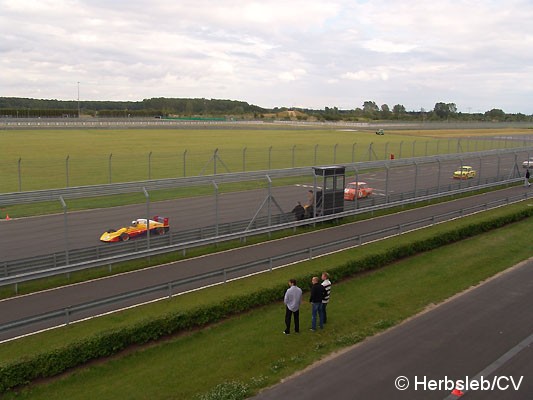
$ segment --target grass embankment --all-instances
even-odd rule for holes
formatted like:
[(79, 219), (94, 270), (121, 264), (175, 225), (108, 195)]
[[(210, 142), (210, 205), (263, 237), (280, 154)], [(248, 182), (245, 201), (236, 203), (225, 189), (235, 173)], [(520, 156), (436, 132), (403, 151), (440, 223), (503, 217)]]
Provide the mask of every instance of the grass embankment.
[[(272, 384), (332, 352), (360, 341), (366, 337), (394, 325), (424, 309), (476, 284), (532, 255), (532, 248), (524, 245), (523, 238), (528, 236), (533, 226), (533, 219), (529, 219), (450, 245), (411, 257), (383, 268), (342, 281), (335, 281), (327, 328), (322, 332), (312, 334), (304, 329), (300, 335), (282, 336), (284, 307), (281, 303), (261, 307), (198, 331), (184, 333), (83, 368), (47, 383), (38, 384), (17, 393), (6, 393), (5, 398), (51, 399), (57, 398), (84, 399), (88, 398), (117, 399), (190, 399), (227, 381), (236, 381), (229, 391), (250, 393)], [(467, 218), (306, 262), (265, 274), (177, 297), (171, 301), (166, 301), (45, 333), (0, 346), (2, 364), (17, 360), (23, 353), (28, 357), (98, 333), (103, 330), (116, 329), (139, 321), (147, 316), (164, 315), (172, 310), (187, 311), (203, 305), (222, 302), (231, 297), (278, 285), (292, 276), (316, 274), (325, 269), (332, 270), (339, 265), (409, 243), (419, 241), (461, 226), (490, 219), (529, 206), (524, 203)], [(302, 326), (306, 328), (311, 310), (305, 302), (302, 309)], [(306, 289), (308, 282), (299, 282)]]

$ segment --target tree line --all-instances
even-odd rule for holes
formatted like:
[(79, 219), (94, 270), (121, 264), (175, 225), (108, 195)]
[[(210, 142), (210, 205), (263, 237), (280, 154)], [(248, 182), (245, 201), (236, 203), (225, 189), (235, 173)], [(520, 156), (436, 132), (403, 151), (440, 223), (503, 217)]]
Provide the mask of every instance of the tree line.
[(273, 119), (287, 111), (298, 111), (282, 118), (289, 119), (329, 121), (364, 121), (387, 120), (416, 121), (498, 121), (502, 122), (533, 121), (533, 115), (518, 114), (509, 114), (500, 109), (492, 109), (482, 113), (458, 113), (456, 103), (437, 102), (432, 110), (407, 111), (403, 105), (397, 104), (391, 107), (385, 103), (380, 106), (373, 101), (366, 101), (359, 107), (352, 109), (340, 109), (336, 107), (326, 107), (322, 109), (316, 109), (276, 107), (272, 109), (263, 108), (243, 101), (199, 98), (153, 98), (140, 101), (71, 101), (7, 97), (0, 97), (0, 116), (13, 118), (60, 117), (76, 118), (82, 116), (123, 118), (134, 117), (154, 117), (158, 118), (173, 117), (186, 117), (206, 118), (219, 117), (242, 119)]

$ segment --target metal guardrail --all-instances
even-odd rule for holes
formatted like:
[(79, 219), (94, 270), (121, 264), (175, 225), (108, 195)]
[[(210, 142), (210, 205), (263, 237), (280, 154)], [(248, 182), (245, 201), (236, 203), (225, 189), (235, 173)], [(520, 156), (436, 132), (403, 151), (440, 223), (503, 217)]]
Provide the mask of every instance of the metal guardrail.
[[(72, 187), (22, 192), (0, 193), (0, 207), (36, 202), (57, 201), (61, 198), (66, 199), (94, 197), (131, 193), (141, 193), (145, 190), (152, 191), (203, 185), (221, 184), (259, 180), (263, 180), (267, 176), (273, 179), (309, 175), (313, 167), (294, 167), (296, 168), (278, 169), (247, 172), (226, 173), (193, 177), (161, 179), (120, 183)], [(360, 171), (370, 169), (403, 166), (417, 164), (423, 164), (471, 158), (476, 158), (523, 152), (533, 152), (533, 147), (523, 147), (511, 149), (500, 149), (478, 152), (474, 152), (389, 160), (383, 160), (348, 163), (343, 163), (348, 170), (356, 170)]]
[[(235, 222), (180, 232), (170, 232), (166, 235), (150, 237), (150, 248), (147, 240), (139, 240), (115, 243), (116, 246), (103, 245), (80, 249), (76, 249), (45, 255), (2, 262), (0, 266), (0, 286), (22, 283), (26, 281), (75, 272), (86, 269), (107, 266), (111, 269), (113, 264), (172, 252), (184, 252), (193, 248), (252, 236), (309, 224), (327, 221), (347, 216), (352, 216), (362, 213), (380, 210), (462, 193), (485, 188), (518, 182), (520, 178), (505, 180), (496, 178), (492, 181), (481, 185), (470, 185), (463, 188), (464, 183), (449, 184), (447, 191), (438, 190), (442, 188), (419, 189), (416, 193), (406, 192), (380, 197), (373, 197), (370, 204), (364, 204), (360, 201), (354, 203), (354, 208), (338, 213), (295, 222), (292, 214), (279, 214), (258, 218), (250, 228), (248, 220)], [(19, 291), (16, 285), (14, 291)]]
[[(228, 274), (264, 265), (267, 267), (260, 271), (274, 270), (273, 265), (275, 261), (302, 256), (300, 261), (309, 260), (319, 255), (321, 251), (350, 243), (356, 243), (347, 247), (356, 247), (372, 241), (372, 238), (384, 238), (403, 234), (422, 227), (431, 226), (442, 221), (447, 221), (453, 218), (458, 218), (478, 212), (525, 200), (533, 196), (527, 191), (524, 195), (511, 197), (481, 204), (470, 207), (433, 216), (423, 219), (363, 234), (359, 234), (352, 237), (319, 245), (273, 257), (266, 258), (249, 263), (241, 264), (230, 268), (222, 269), (199, 275), (186, 279), (175, 280), (118, 295), (80, 304), (75, 306), (60, 309), (34, 316), (13, 321), (0, 326), (0, 332), (22, 327), (35, 323), (57, 318), (64, 318), (63, 326), (72, 323), (72, 316), (77, 313), (105, 305), (110, 305), (143, 295), (161, 292), (166, 292), (165, 297), (171, 298), (174, 294), (174, 289), (192, 283), (215, 277), (222, 277), (220, 283), (226, 283)], [(287, 224), (288, 227), (295, 224)], [(309, 220), (304, 221), (308, 224)], [(253, 232), (257, 234), (261, 232)]]

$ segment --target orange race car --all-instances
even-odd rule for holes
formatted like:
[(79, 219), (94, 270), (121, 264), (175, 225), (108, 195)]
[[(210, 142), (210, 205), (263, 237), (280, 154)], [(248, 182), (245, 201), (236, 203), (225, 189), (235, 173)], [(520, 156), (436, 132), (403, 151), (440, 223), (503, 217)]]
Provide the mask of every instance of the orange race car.
[[(131, 222), (130, 226), (121, 228), (117, 230), (111, 228), (101, 235), (100, 240), (103, 242), (115, 242), (124, 241), (141, 236), (146, 236), (147, 232), (147, 219), (137, 219)], [(169, 223), (167, 218), (156, 216), (150, 219), (148, 224), (150, 232), (150, 235), (163, 235), (169, 231)]]
[(373, 188), (369, 187), (366, 182), (360, 182), (349, 182), (344, 190), (344, 200), (354, 201), (357, 192), (357, 199), (365, 198), (373, 193)]

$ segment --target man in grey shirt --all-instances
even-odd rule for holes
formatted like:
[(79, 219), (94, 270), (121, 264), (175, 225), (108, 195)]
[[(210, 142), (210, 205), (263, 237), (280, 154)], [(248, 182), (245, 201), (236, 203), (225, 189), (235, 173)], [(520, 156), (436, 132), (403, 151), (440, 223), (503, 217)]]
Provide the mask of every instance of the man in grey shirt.
[(285, 319), (286, 329), (282, 332), (285, 334), (290, 334), (290, 328), (292, 315), (294, 315), (294, 329), (295, 333), (299, 333), (299, 310), (301, 302), (302, 296), (302, 291), (297, 285), (295, 279), (290, 279), (288, 283), (289, 287), (286, 292), (284, 298), (284, 302), (286, 306), (286, 310)]

